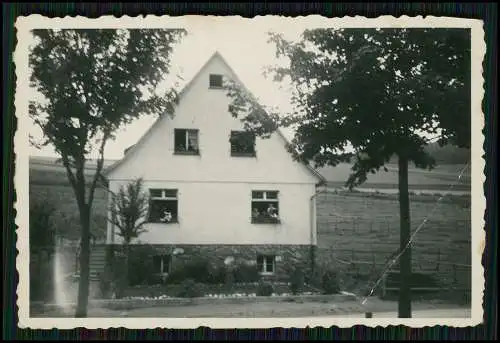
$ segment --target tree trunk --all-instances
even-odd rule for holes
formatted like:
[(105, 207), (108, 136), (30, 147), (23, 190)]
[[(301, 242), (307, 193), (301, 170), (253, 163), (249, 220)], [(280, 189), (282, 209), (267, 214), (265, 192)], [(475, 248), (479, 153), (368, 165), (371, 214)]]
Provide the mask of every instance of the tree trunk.
[(87, 204), (84, 203), (79, 205), (80, 209), (81, 232), (80, 255), (80, 274), (78, 291), (77, 306), (75, 316), (77, 318), (83, 318), (87, 317), (88, 302), (90, 278), (90, 210)]
[(411, 318), (411, 284), (410, 286), (412, 272), (411, 269), (411, 245), (408, 245), (411, 235), (410, 228), (410, 211), (409, 204), (408, 181), (408, 160), (404, 155), (399, 155), (399, 193), (400, 215), (400, 252), (404, 250), (399, 261), (400, 271), (399, 280), (400, 284), (399, 295), (398, 310), (399, 318)]
[[(128, 287), (130, 284), (129, 276), (130, 270), (130, 244), (131, 243), (127, 242), (125, 244), (125, 267), (124, 274), (125, 272), (124, 278), (125, 284), (121, 286), (125, 287)], [(122, 290), (122, 295), (124, 290)]]

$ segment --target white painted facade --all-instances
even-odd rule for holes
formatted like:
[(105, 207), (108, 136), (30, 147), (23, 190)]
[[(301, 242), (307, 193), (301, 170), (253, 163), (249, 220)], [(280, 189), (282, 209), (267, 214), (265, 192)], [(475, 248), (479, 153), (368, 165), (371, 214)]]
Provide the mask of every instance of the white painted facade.
[[(285, 139), (278, 133), (274, 133), (269, 139), (256, 139), (256, 157), (231, 157), (229, 137), (231, 130), (243, 130), (240, 120), (233, 118), (228, 111), (229, 99), (223, 89), (209, 89), (209, 74), (221, 74), (238, 79), (219, 54), (215, 54), (188, 85), (182, 93), (174, 117), (161, 117), (117, 165), (112, 166), (107, 174), (110, 190), (114, 192), (134, 178), (143, 178), (145, 188), (165, 188), (178, 190), (178, 223), (161, 224), (151, 223), (146, 225), (147, 232), (142, 234), (138, 242), (160, 244), (316, 244), (315, 202), (313, 196), (321, 177), (304, 165), (294, 161), (285, 148)], [(279, 192), (280, 224), (251, 224), (251, 192), (256, 190), (271, 190)], [(199, 129), (199, 155), (174, 155), (174, 130), (176, 129)], [(112, 225), (108, 224), (107, 243), (120, 243)]]

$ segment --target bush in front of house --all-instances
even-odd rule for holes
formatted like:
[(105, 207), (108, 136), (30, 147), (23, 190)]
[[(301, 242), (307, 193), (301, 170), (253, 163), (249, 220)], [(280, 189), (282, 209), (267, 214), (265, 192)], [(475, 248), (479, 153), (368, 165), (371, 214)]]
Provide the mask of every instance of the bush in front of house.
[(228, 270), (226, 266), (224, 264), (220, 264), (214, 263), (216, 264), (209, 264), (209, 268), (207, 280), (207, 283), (212, 284), (224, 284), (231, 280), (231, 274)]
[(297, 268), (291, 273), (290, 278), (290, 290), (293, 294), (297, 294), (303, 290), (304, 284), (304, 274), (300, 268)]
[(182, 265), (176, 265), (173, 269), (169, 274), (167, 279), (168, 283), (180, 284), (190, 279), (194, 280), (196, 282), (206, 282), (210, 278), (209, 265), (208, 261), (203, 260), (199, 259), (195, 259), (188, 262)]
[(194, 259), (182, 264), (178, 265), (172, 270), (167, 279), (167, 282), (177, 284), (181, 283), (189, 279), (192, 279), (198, 283), (211, 284), (224, 284), (226, 280), (226, 275), (227, 271), (224, 265), (220, 263), (212, 262), (202, 259)]
[(267, 282), (261, 282), (263, 281), (259, 282), (256, 293), (257, 296), (271, 296), (274, 292), (274, 287), (271, 283)]
[(202, 285), (201, 285), (193, 279), (186, 279), (181, 283), (178, 291), (176, 295), (177, 297), (184, 298), (188, 298), (203, 297), (204, 295), (204, 291)]
[(127, 273), (126, 272), (127, 265), (125, 259), (122, 257), (117, 257), (113, 259), (112, 270), (110, 273), (111, 277), (111, 281), (110, 286), (111, 290), (111, 294), (115, 293), (114, 294), (117, 299), (123, 298), (127, 288), (128, 288), (129, 284), (128, 280), (126, 278)]
[(340, 292), (340, 284), (338, 274), (336, 271), (332, 270), (327, 270), (323, 273), (322, 280), (322, 287), (325, 294), (336, 294)]
[(129, 272), (128, 274), (130, 286), (143, 285), (153, 285), (162, 283), (161, 277), (156, 273), (158, 272), (155, 268), (153, 260), (151, 256), (155, 254), (156, 250), (152, 247), (148, 245), (140, 245), (132, 247), (129, 256)]
[(105, 269), (105, 271), (98, 274), (99, 282), (99, 286), (100, 296), (105, 299), (106, 299), (110, 298), (112, 290), (112, 278), (110, 274), (109, 275), (108, 270)]
[(250, 283), (257, 282), (260, 280), (260, 276), (259, 271), (256, 265), (252, 265), (244, 263), (240, 263), (235, 266), (233, 271), (234, 277), (234, 281), (237, 283)]

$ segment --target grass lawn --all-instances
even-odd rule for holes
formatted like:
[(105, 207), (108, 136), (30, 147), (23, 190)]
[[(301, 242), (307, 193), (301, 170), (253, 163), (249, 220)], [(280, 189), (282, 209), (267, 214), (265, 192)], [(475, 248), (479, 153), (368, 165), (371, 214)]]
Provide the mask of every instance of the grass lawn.
[[(368, 300), (366, 304), (362, 306), (361, 301), (350, 301), (338, 303), (305, 301), (306, 302), (288, 302), (272, 303), (260, 302), (240, 304), (226, 304), (180, 305), (160, 307), (149, 307), (134, 309), (126, 311), (101, 308), (89, 308), (89, 317), (159, 317), (172, 318), (195, 317), (267, 317), (297, 317), (328, 316), (363, 317), (365, 312), (373, 312), (375, 317), (380, 313), (391, 313), (397, 310), (397, 301), (383, 301), (376, 298)], [(439, 311), (444, 318), (448, 312), (452, 316), (456, 313), (465, 313), (471, 309), (463, 306), (432, 302), (424, 302), (414, 301), (412, 310), (419, 311)], [(73, 317), (74, 309), (68, 309), (65, 313), (61, 311), (51, 311), (32, 313), (31, 317)], [(466, 315), (458, 315), (463, 318)]]

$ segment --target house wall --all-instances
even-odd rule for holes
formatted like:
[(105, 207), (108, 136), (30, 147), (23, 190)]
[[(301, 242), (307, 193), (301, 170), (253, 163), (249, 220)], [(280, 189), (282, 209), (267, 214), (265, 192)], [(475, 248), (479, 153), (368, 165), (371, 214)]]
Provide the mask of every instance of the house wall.
[[(309, 171), (306, 166), (293, 160), (285, 148), (286, 141), (276, 132), (269, 138), (256, 138), (256, 157), (232, 157), (229, 141), (231, 130), (242, 130), (242, 123), (228, 112), (229, 99), (225, 90), (209, 88), (209, 75), (213, 73), (236, 77), (223, 60), (216, 55), (207, 64), (184, 91), (174, 117), (163, 116), (135, 147), (131, 148), (120, 165), (107, 175), (112, 193), (116, 192), (120, 186), (136, 178), (143, 178), (146, 188), (178, 188), (180, 222), (176, 224), (147, 224), (147, 232), (140, 237), (141, 242), (156, 244), (310, 244), (315, 242), (315, 237), (311, 237), (311, 226), (315, 225), (312, 215), (314, 211), (310, 203), (318, 178)], [(278, 225), (251, 224), (251, 190), (278, 190), (280, 194), (280, 215), (282, 223)], [(198, 129), (200, 155), (174, 155), (174, 132), (175, 128)], [(108, 223), (108, 243), (117, 242), (112, 232)]]
[[(171, 245), (153, 244), (155, 245), (142, 246), (136, 245), (131, 247), (130, 255), (138, 254), (143, 248), (151, 257), (150, 261), (144, 261), (143, 254), (136, 255), (141, 257), (145, 270), (148, 268), (146, 264), (151, 263), (154, 255), (170, 255), (171, 259), (169, 268), (169, 272), (182, 268), (187, 264), (199, 261), (208, 261), (213, 267), (224, 266), (227, 258), (233, 258), (232, 264), (237, 265), (243, 263), (249, 265), (256, 265), (257, 261), (257, 256), (262, 255), (275, 256), (274, 268), (274, 272), (267, 274), (261, 274), (261, 279), (284, 280), (289, 280), (292, 271), (296, 268), (301, 268), (304, 273), (311, 269), (312, 261), (312, 247), (309, 245), (282, 245), (278, 244), (274, 245), (221, 245), (217, 244), (205, 245)], [(113, 249), (115, 253), (122, 250), (124, 246), (116, 245), (112, 246), (107, 246)]]
[[(311, 196), (316, 192), (313, 184), (265, 184), (218, 182), (173, 182), (145, 181), (144, 188), (169, 188), (178, 189), (178, 201), (179, 223), (162, 224), (158, 223), (149, 223), (145, 225), (146, 232), (141, 235), (134, 243), (161, 244), (308, 244), (316, 244), (315, 228), (311, 232), (312, 216)], [(279, 190), (280, 224), (251, 224), (251, 190)], [(112, 236), (112, 226), (108, 223), (108, 243), (120, 243), (120, 238), (116, 233)], [(111, 191), (116, 192), (126, 181), (110, 183)]]

